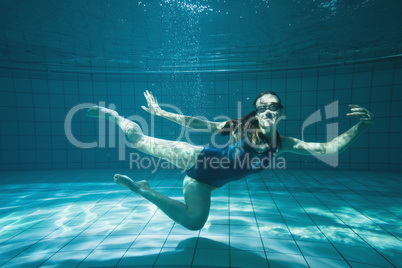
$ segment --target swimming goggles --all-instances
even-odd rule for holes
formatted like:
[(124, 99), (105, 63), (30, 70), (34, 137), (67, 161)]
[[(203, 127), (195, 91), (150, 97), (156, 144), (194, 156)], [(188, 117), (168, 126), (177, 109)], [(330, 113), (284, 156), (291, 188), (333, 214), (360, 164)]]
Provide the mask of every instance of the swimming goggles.
[(257, 114), (258, 113), (263, 113), (268, 110), (271, 111), (278, 111), (278, 110), (283, 108), (283, 106), (281, 104), (277, 103), (272, 103), (272, 104), (265, 106), (260, 106), (256, 107)]

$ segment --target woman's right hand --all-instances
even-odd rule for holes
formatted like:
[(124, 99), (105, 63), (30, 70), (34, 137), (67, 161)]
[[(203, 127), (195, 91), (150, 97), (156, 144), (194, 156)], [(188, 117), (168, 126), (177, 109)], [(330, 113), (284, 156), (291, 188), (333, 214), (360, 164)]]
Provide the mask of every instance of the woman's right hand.
[(148, 112), (152, 114), (158, 115), (158, 116), (162, 114), (163, 111), (158, 104), (157, 100), (156, 99), (152, 94), (153, 93), (148, 92), (148, 90), (147, 89), (145, 93), (144, 91), (144, 95), (146, 99), (148, 107), (142, 106), (140, 107), (143, 109)]

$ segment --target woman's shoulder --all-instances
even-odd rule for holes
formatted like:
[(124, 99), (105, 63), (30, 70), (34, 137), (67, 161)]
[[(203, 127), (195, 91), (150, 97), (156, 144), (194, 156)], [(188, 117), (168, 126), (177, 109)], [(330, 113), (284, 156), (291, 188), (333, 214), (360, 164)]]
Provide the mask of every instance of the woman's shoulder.
[(222, 122), (215, 122), (215, 125), (217, 130), (221, 130), (227, 125), (229, 121), (224, 121)]

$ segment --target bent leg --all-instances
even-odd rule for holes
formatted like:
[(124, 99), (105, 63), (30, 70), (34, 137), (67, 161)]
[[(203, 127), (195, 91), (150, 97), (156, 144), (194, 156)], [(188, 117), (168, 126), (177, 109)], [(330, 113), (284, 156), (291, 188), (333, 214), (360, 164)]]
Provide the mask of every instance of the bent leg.
[(151, 137), (144, 135), (139, 125), (121, 116), (119, 116), (117, 112), (103, 107), (93, 106), (87, 113), (88, 116), (95, 117), (102, 117), (116, 123), (126, 135), (130, 143), (138, 150), (142, 152), (168, 161), (178, 167), (184, 169), (189, 169), (194, 165), (199, 154), (202, 151), (203, 147), (190, 144), (185, 142), (177, 141), (170, 141)]
[(186, 176), (183, 183), (183, 191), (185, 203), (180, 202), (170, 198), (150, 189), (148, 184), (146, 181), (134, 182), (127, 176), (116, 174), (114, 178), (116, 183), (126, 187), (132, 191), (139, 194), (154, 204), (173, 220), (178, 223), (191, 230), (198, 230), (202, 228), (207, 220), (209, 214), (211, 193), (214, 188), (206, 185), (195, 180), (190, 177)]

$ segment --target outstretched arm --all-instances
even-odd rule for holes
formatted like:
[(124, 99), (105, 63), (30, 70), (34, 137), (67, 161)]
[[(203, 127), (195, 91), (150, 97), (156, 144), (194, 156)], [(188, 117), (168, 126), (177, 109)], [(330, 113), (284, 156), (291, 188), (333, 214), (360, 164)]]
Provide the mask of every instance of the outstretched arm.
[(320, 155), (324, 154), (329, 155), (337, 154), (343, 152), (347, 148), (363, 133), (376, 121), (374, 115), (364, 108), (357, 105), (348, 105), (351, 109), (351, 113), (348, 113), (347, 116), (360, 118), (360, 122), (341, 135), (335, 138), (331, 141), (326, 143), (319, 143), (305, 142), (295, 138), (289, 137), (282, 137), (282, 150), (285, 152), (290, 152), (298, 154), (307, 155), (311, 154), (314, 155)]
[(167, 119), (184, 126), (195, 130), (208, 132), (212, 133), (222, 129), (226, 122), (213, 122), (201, 119), (194, 117), (177, 114), (165, 111), (161, 109), (155, 97), (149, 92), (147, 91), (143, 93), (148, 103), (148, 107), (142, 106), (141, 108), (150, 113)]

